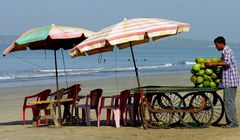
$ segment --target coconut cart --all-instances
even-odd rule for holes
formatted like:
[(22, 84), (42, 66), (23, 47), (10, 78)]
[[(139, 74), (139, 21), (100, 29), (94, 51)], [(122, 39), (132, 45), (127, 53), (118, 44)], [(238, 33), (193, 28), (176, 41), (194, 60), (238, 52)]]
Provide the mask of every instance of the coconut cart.
[[(132, 89), (136, 92), (141, 92), (141, 114), (144, 126), (154, 128), (168, 127), (171, 124), (174, 117), (179, 118), (176, 122), (183, 122), (186, 126), (191, 126), (196, 124), (200, 126), (205, 126), (211, 123), (214, 117), (214, 102), (211, 101), (216, 98), (214, 93), (217, 89), (204, 88), (182, 87), (165, 87), (151, 86), (141, 87), (136, 64), (133, 50), (133, 46), (144, 43), (149, 42), (150, 39), (154, 41), (162, 38), (171, 36), (176, 35), (183, 32), (188, 32), (190, 29), (190, 24), (156, 18), (136, 18), (134, 19), (125, 19), (122, 22), (112, 25), (101, 30), (83, 42), (79, 44), (69, 51), (72, 57), (96, 54), (111, 51), (113, 51), (115, 46), (121, 49), (130, 48), (131, 53), (135, 71), (138, 88)], [(196, 113), (205, 112), (205, 110), (208, 112), (205, 118), (205, 120), (201, 120), (202, 117), (195, 116)], [(175, 100), (171, 100), (171, 95), (178, 97), (179, 102), (175, 103)], [(195, 101), (200, 101), (202, 102), (201, 106), (193, 105)], [(193, 116), (191, 121), (185, 121), (188, 115)], [(190, 99), (189, 104), (186, 100)], [(182, 96), (184, 91), (186, 95)], [(221, 111), (223, 110), (221, 107)]]
[[(200, 88), (195, 87), (167, 86), (145, 86), (141, 88), (141, 98), (140, 113), (144, 128), (167, 128), (174, 125), (179, 126), (185, 126), (190, 128), (201, 127), (205, 127), (209, 125), (216, 125), (222, 118), (224, 114), (224, 109), (223, 102), (222, 98), (218, 95), (217, 91), (221, 89), (208, 87)], [(134, 92), (139, 92), (139, 88), (135, 88), (131, 90)]]

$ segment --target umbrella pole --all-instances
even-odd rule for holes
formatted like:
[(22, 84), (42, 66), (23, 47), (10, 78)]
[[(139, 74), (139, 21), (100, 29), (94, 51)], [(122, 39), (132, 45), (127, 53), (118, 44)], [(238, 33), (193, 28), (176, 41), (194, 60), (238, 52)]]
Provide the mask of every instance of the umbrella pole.
[(141, 89), (140, 82), (138, 74), (138, 68), (136, 66), (135, 57), (133, 51), (131, 42), (129, 42), (132, 56), (133, 61), (135, 70), (136, 78), (137, 78), (137, 82), (139, 90), (139, 94), (141, 91)]
[(60, 97), (59, 89), (58, 80), (58, 76), (57, 63), (56, 50), (54, 50), (54, 54), (55, 66), (55, 71), (56, 77), (55, 75), (56, 79), (56, 85), (57, 95), (57, 99), (58, 113), (58, 119), (60, 123), (61, 121), (61, 112)]

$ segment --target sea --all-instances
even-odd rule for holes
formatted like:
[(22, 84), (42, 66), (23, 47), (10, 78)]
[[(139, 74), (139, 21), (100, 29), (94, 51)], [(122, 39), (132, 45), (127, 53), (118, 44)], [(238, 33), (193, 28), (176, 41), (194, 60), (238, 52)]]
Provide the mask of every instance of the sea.
[[(212, 58), (213, 57), (220, 57), (221, 53), (217, 51), (212, 41), (187, 39), (175, 37), (168, 37), (155, 41), (151, 41), (147, 43), (138, 45), (133, 47), (135, 57), (135, 61), (139, 72), (139, 76), (145, 75), (171, 74), (171, 73), (182, 72), (190, 73), (192, 67), (195, 62), (196, 57)], [(107, 52), (99, 54), (76, 57), (77, 58), (71, 58), (67, 50), (57, 50), (57, 58), (59, 81), (62, 82), (69, 81), (67, 82), (76, 81), (91, 80), (107, 78), (113, 78), (135, 76), (135, 73), (130, 48), (119, 50), (117, 47), (111, 52)], [(53, 51), (47, 50), (26, 50), (11, 53), (4, 57), (0, 55), (0, 88), (13, 87), (17, 87), (34, 85), (55, 84), (55, 74), (54, 55)], [(0, 52), (2, 53), (17, 37), (15, 36), (0, 36)], [(238, 61), (238, 66), (240, 66), (240, 44), (238, 43), (231, 42), (227, 44), (233, 49), (235, 56)]]

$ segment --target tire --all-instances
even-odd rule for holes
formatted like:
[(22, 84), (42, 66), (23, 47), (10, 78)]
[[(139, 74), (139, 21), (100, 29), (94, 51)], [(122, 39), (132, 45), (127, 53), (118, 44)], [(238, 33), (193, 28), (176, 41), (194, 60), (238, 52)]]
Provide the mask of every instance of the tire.
[[(166, 95), (167, 96), (170, 98), (172, 103), (175, 110), (178, 109), (181, 109), (186, 107), (186, 105), (184, 101), (182, 96), (179, 93), (175, 92), (169, 92), (171, 93), (159, 94), (158, 96)], [(173, 118), (171, 124), (171, 126), (178, 126), (180, 124), (181, 120), (179, 118), (180, 115), (184, 117), (185, 113), (180, 112), (178, 113), (174, 113)], [(153, 104), (157, 104), (154, 102), (158, 101), (155, 99), (157, 99), (156, 97), (153, 101)], [(181, 108), (178, 107), (180, 107), (180, 103), (181, 105), (182, 103)]]
[(214, 110), (213, 114), (212, 125), (217, 125), (222, 119), (224, 115), (225, 111), (224, 107), (224, 103), (222, 99), (217, 92), (206, 92), (205, 95), (212, 101), (213, 105), (213, 110)]
[(146, 103), (141, 104), (141, 111), (142, 117), (144, 124), (145, 127), (154, 128), (168, 128), (171, 123), (172, 120), (174, 115), (173, 110), (174, 112), (174, 108), (170, 98), (166, 95), (163, 93), (158, 93), (154, 98), (152, 104), (148, 103), (145, 101)]
[(190, 123), (190, 126), (187, 127), (206, 127), (212, 123), (213, 113), (213, 106), (212, 101), (204, 94), (206, 93), (198, 92), (192, 97), (192, 98), (190, 102), (190, 107), (197, 110), (195, 113), (195, 111), (190, 113), (191, 116), (194, 121), (195, 122)]

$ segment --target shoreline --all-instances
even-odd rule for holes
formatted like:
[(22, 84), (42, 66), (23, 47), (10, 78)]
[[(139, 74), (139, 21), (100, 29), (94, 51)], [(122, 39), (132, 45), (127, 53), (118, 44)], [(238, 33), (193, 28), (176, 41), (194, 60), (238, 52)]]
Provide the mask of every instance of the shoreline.
[[(35, 87), (41, 86), (46, 87), (44, 86), (54, 87), (55, 85), (55, 77), (51, 77), (49, 80), (48, 78), (34, 79), (33, 81), (29, 80), (18, 80), (20, 79), (8, 81), (4, 82), (5, 81), (0, 81), (0, 89), (9, 88), (16, 88), (28, 87), (30, 83), (32, 87), (33, 86), (37, 86)], [(68, 81), (69, 85), (72, 83), (80, 82), (84, 82), (89, 81), (89, 82), (99, 80), (108, 80), (121, 79), (129, 77), (132, 78), (136, 77), (134, 72), (131, 72), (133, 73), (129, 76), (130, 75), (122, 76), (114, 76), (114, 75), (110, 77), (101, 77), (96, 79), (90, 78), (82, 80), (79, 78), (79, 80), (77, 80), (78, 78), (74, 77), (72, 78), (71, 76), (67, 76)], [(158, 76), (165, 75), (171, 75), (182, 74), (186, 75), (191, 72), (185, 71), (171, 71), (167, 72), (164, 72), (156, 74), (148, 74), (140, 75), (139, 73), (139, 78), (152, 76), (156, 77), (154, 76), (160, 75)], [(59, 85), (65, 85), (66, 87), (65, 77), (63, 76), (61, 77), (59, 77)], [(9, 84), (11, 85), (8, 85)]]

